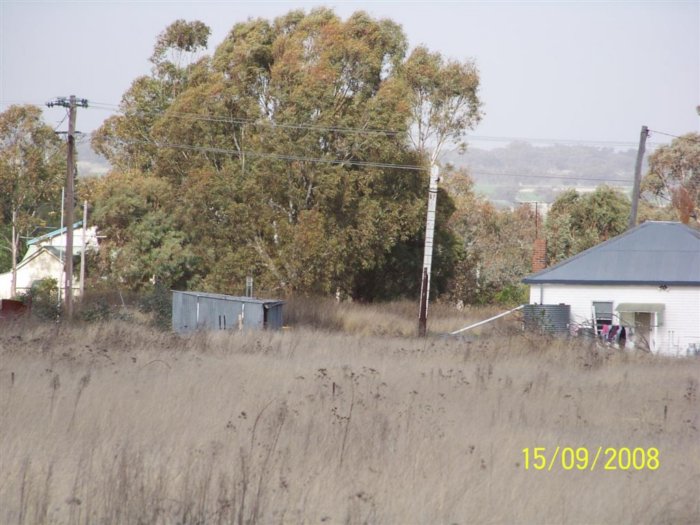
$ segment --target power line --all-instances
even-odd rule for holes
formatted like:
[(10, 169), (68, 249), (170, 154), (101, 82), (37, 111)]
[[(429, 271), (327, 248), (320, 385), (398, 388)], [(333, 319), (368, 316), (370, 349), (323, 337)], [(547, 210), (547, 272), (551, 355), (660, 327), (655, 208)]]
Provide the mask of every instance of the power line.
[(542, 143), (560, 144), (565, 145), (569, 144), (592, 145), (629, 146), (635, 146), (637, 143), (625, 141), (595, 140), (577, 139), (562, 139), (540, 138), (514, 137), (484, 136), (482, 135), (470, 135), (469, 139), (473, 141), (498, 142), (519, 142)]
[[(427, 168), (419, 166), (374, 162), (337, 159), (327, 159), (294, 155), (276, 154), (271, 154), (245, 150), (241, 151), (222, 148), (169, 143), (165, 142), (136, 140), (129, 140), (110, 138), (110, 142), (127, 145), (144, 145), (207, 153), (215, 153), (240, 157), (241, 155), (274, 160), (307, 162), (340, 165), (352, 165), (364, 167), (371, 167), (418, 171), (427, 171)], [(519, 178), (524, 179), (539, 179), (558, 180), (574, 182), (581, 181), (624, 183), (629, 181), (613, 178), (581, 177), (577, 176), (572, 178), (562, 175), (546, 175), (500, 172), (484, 170), (469, 170), (469, 175), (475, 175)]]
[[(239, 117), (230, 117), (202, 115), (195, 113), (167, 112), (166, 117), (189, 119), (196, 121), (202, 121), (241, 124), (249, 124), (255, 126), (267, 126), (285, 129), (304, 129), (344, 133), (367, 134), (381, 134), (389, 136), (400, 135), (403, 131), (386, 129), (368, 128), (338, 127), (332, 127), (298, 124), (281, 124), (263, 120)], [(636, 142), (625, 141), (570, 139), (535, 138), (499, 136), (469, 135), (469, 140), (476, 141), (509, 142), (522, 142), (539, 143), (596, 145), (601, 146), (605, 145), (622, 147), (623, 146), (636, 146)], [(91, 102), (91, 106), (103, 106), (95, 108), (125, 115), (130, 112), (119, 109), (119, 106), (112, 104)], [(129, 114), (144, 115), (157, 115), (164, 114), (168, 110), (154, 110), (150, 111), (140, 110)]]
[[(197, 146), (164, 142), (112, 139), (118, 142), (129, 145), (139, 144), (201, 152), (240, 156), (245, 155), (252, 157), (264, 158), (277, 160), (321, 163), (339, 165), (346, 164), (367, 167), (388, 168), (419, 171), (427, 170), (426, 168), (417, 166), (375, 162), (317, 158), (294, 155), (270, 154), (252, 151), (242, 151), (203, 146)], [(479, 170), (470, 172), (471, 174), (503, 177), (580, 181), (605, 182), (614, 182), (618, 183), (626, 181), (613, 178), (577, 177), (570, 179), (565, 176), (553, 175), (519, 174)], [(211, 117), (188, 113), (174, 113), (175, 116), (189, 117), (198, 120), (224, 122), (256, 122), (251, 119), (237, 119), (225, 117)], [(367, 131), (354, 128), (325, 128), (316, 126), (276, 125), (280, 127), (286, 127), (331, 130), (351, 130), (355, 132)], [(470, 139), (502, 140), (526, 140), (516, 137), (471, 136)], [(534, 141), (546, 141), (563, 143), (568, 141), (553, 139), (526, 139)], [(616, 142), (608, 141), (609, 144), (623, 145), (633, 143)], [(571, 142), (592, 142), (576, 140)], [(164, 113), (162, 111), (148, 113)], [(94, 105), (103, 103), (90, 103)]]
[[(166, 117), (188, 119), (199, 121), (240, 124), (247, 124), (255, 126), (266, 126), (287, 129), (294, 129), (323, 131), (340, 133), (395, 136), (404, 132), (395, 130), (371, 128), (338, 127), (330, 126), (322, 126), (298, 124), (282, 124), (263, 120), (239, 117), (221, 117), (205, 115), (195, 113), (165, 112), (168, 110), (159, 110), (147, 111), (141, 110), (129, 113), (117, 108), (107, 107), (96, 107), (95, 109), (107, 110), (126, 115), (127, 113), (139, 115), (156, 115), (165, 114)], [(99, 103), (91, 103), (91, 106), (102, 105)]]
[(649, 132), (671, 137), (679, 139), (686, 140), (694, 142), (700, 141), (700, 137), (695, 137), (681, 136), (668, 133), (650, 129)]
[[(222, 117), (203, 115), (195, 113), (168, 112), (167, 117), (215, 122), (239, 124), (249, 124), (255, 126), (266, 126), (287, 129), (303, 129), (341, 133), (396, 136), (405, 131), (386, 129), (321, 126), (298, 124), (283, 124), (255, 119), (239, 117)], [(626, 141), (577, 139), (561, 139), (503, 136), (469, 135), (468, 139), (475, 142), (520, 142), (554, 144), (578, 144), (583, 145), (621, 147), (627, 146), (632, 147), (637, 146), (636, 142)], [(117, 104), (102, 102), (90, 102), (90, 109), (108, 111), (125, 115), (130, 112), (121, 109)], [(158, 115), (164, 113), (168, 110), (154, 110), (150, 111), (140, 110), (129, 113), (137, 115)], [(672, 134), (650, 130), (661, 135), (677, 138), (684, 138)], [(649, 146), (659, 146), (665, 144), (656, 142), (649, 142)]]
[(33, 105), (40, 106), (44, 104), (44, 101), (33, 100), (33, 101), (22, 100), (12, 99), (0, 99), (0, 104), (9, 105)]
[(67, 110), (62, 120), (55, 126), (54, 131), (55, 133), (58, 129), (68, 117), (69, 115), (69, 111)]
[(663, 132), (655, 130), (649, 129), (649, 132), (676, 138), (680, 138), (679, 136)]
[(592, 181), (605, 182), (626, 183), (631, 181), (609, 178), (581, 177), (577, 176), (573, 177), (568, 177), (560, 175), (545, 175), (527, 174), (519, 173), (519, 174), (499, 172), (493, 172), (478, 170), (469, 170), (469, 175), (476, 175), (497, 176), (519, 178), (528, 179), (526, 178), (557, 180), (561, 180), (573, 182), (580, 181)]
[[(267, 126), (285, 129), (303, 129), (341, 133), (368, 134), (394, 136), (405, 132), (404, 131), (387, 129), (322, 126), (298, 124), (282, 124), (263, 120), (239, 117), (222, 117), (203, 115), (195, 113), (172, 112), (167, 110), (141, 110), (130, 112), (120, 109), (120, 105), (106, 102), (91, 102), (89, 108), (123, 114), (148, 115), (158, 115), (166, 113), (168, 117), (214, 122), (240, 124), (249, 124), (255, 126)], [(521, 142), (568, 145), (573, 144), (600, 146), (634, 147), (638, 143), (629, 141), (575, 139), (562, 139), (507, 136), (469, 135), (469, 140), (476, 142)], [(694, 138), (686, 137), (650, 129), (649, 131), (660, 135), (687, 140), (695, 140)], [(3, 103), (35, 103), (11, 100), (0, 100)], [(649, 146), (660, 146), (665, 144), (656, 142), (648, 142)]]
[(421, 166), (374, 162), (353, 160), (349, 159), (327, 159), (315, 157), (307, 157), (294, 155), (276, 154), (270, 154), (246, 150), (233, 150), (221, 148), (202, 146), (195, 146), (183, 144), (176, 144), (164, 142), (116, 139), (107, 139), (113, 142), (129, 145), (141, 144), (165, 148), (169, 148), (208, 153), (214, 153), (237, 156), (246, 156), (276, 160), (306, 162), (339, 165), (351, 165), (365, 167), (388, 168), (393, 169), (419, 171), (425, 171), (428, 169)]

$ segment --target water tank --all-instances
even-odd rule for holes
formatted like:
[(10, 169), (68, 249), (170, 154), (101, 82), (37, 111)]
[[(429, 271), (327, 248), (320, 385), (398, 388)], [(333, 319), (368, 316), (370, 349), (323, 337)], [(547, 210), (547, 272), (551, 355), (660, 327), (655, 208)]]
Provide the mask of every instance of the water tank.
[(529, 304), (524, 306), (523, 311), (525, 329), (545, 333), (559, 335), (568, 335), (569, 331), (570, 316), (571, 306), (566, 304), (550, 305), (545, 305)]

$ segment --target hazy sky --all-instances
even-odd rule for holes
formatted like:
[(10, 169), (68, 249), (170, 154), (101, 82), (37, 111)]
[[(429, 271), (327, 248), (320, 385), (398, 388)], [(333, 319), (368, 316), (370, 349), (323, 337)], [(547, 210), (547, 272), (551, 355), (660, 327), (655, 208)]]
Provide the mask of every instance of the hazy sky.
[[(485, 117), (473, 134), (475, 146), (483, 140), (478, 137), (516, 137), (637, 143), (641, 125), (672, 134), (700, 131), (700, 118), (695, 109), (700, 103), (700, 1), (672, 2), (347, 2), (123, 1), (41, 2), (0, 0), (0, 111), (14, 103), (42, 104), (53, 97), (73, 94), (97, 102), (117, 104), (133, 80), (151, 69), (148, 60), (158, 34), (175, 19), (200, 20), (211, 27), (210, 52), (221, 42), (234, 24), (250, 17), (274, 18), (292, 9), (326, 5), (345, 18), (355, 10), (364, 10), (376, 17), (389, 17), (402, 25), (412, 47), (421, 43), (454, 59), (474, 58), (480, 70)], [(109, 113), (101, 109), (80, 109), (77, 128), (85, 132), (94, 130)], [(46, 110), (47, 123), (57, 126), (66, 112), (61, 109)], [(652, 141), (665, 143), (669, 138), (653, 134)]]

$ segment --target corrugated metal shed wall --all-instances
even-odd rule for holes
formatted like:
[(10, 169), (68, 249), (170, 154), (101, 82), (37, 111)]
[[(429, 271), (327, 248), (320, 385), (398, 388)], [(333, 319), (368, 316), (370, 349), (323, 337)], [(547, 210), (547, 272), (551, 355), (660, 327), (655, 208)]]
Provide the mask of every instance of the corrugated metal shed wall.
[(283, 303), (279, 302), (277, 304), (271, 304), (267, 305), (267, 320), (266, 327), (273, 329), (280, 329), (283, 325)]
[(282, 310), (283, 302), (274, 300), (261, 300), (244, 297), (240, 297), (194, 292), (173, 291), (172, 322), (173, 331), (184, 333), (199, 329), (215, 330), (226, 329), (260, 329), (264, 328), (279, 329), (283, 324)]
[(172, 313), (172, 327), (174, 331), (181, 332), (185, 332), (197, 329), (196, 322), (196, 306), (197, 300), (196, 296), (181, 293), (173, 292)]

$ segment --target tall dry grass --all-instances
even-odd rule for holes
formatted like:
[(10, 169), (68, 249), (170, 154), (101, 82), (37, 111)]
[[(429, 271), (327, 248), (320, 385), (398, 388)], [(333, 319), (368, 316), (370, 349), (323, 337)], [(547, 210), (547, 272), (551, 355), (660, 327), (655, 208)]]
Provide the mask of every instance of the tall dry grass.
[[(363, 304), (344, 301), (339, 303), (330, 298), (291, 297), (286, 302), (284, 309), (285, 324), (295, 328), (299, 326), (326, 331), (338, 331), (349, 334), (364, 335), (411, 337), (417, 335), (418, 311), (418, 302), (405, 300), (382, 303)], [(428, 332), (434, 335), (446, 334), (504, 311), (508, 308), (495, 306), (475, 307), (468, 306), (461, 310), (445, 303), (431, 303), (429, 309)], [(476, 334), (481, 335), (513, 330), (512, 320), (517, 317), (517, 313), (514, 317), (503, 319), (475, 329), (470, 335)]]
[[(0, 524), (185, 523), (697, 523), (700, 519), (698, 488), (700, 481), (700, 403), (697, 396), (700, 361), (600, 352), (571, 342), (546, 340), (519, 333), (499, 332), (473, 340), (355, 335), (298, 329), (281, 332), (212, 333), (183, 338), (130, 324), (112, 323), (72, 327), (49, 325), (3, 326), (0, 343)], [(662, 466), (658, 471), (524, 471), (522, 448), (560, 446), (658, 447)]]

